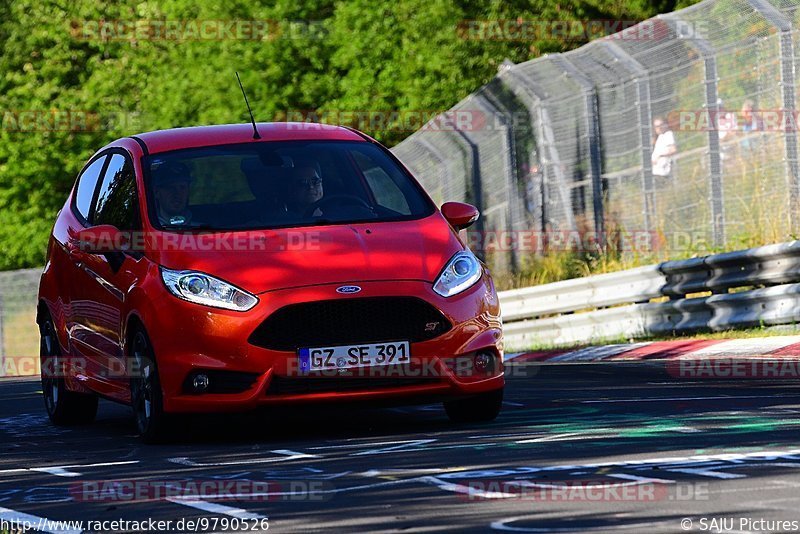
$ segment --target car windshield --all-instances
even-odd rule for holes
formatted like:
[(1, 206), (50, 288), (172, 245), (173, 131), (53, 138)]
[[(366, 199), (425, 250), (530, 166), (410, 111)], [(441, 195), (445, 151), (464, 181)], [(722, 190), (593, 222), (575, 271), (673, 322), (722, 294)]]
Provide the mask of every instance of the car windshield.
[(417, 219), (432, 213), (434, 208), (419, 186), (400, 166), (379, 147), (367, 142), (291, 141), (214, 146), (156, 154), (144, 159), (149, 217), (155, 227), (167, 230), (239, 230)]

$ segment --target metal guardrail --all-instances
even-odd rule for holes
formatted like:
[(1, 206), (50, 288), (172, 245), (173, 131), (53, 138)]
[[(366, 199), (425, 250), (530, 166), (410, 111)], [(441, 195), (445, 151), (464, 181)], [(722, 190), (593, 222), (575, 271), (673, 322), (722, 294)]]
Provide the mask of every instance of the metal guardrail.
[[(670, 261), (657, 265), (499, 293), (505, 324), (506, 350), (523, 350), (539, 345), (556, 345), (657, 335), (671, 335), (800, 322), (800, 241), (785, 243), (679, 261)], [(669, 297), (667, 302), (648, 302), (658, 297)], [(687, 298), (691, 294), (708, 292), (712, 295)]]
[(503, 292), (501, 294), (504, 321), (512, 321), (526, 318), (563, 313), (630, 303), (646, 302), (653, 298), (661, 296), (661, 289), (667, 282), (666, 277), (659, 271), (658, 264), (629, 270), (564, 281)]
[(661, 264), (660, 269), (667, 277), (667, 284), (663, 290), (665, 295), (680, 296), (690, 293), (709, 291), (716, 293), (743, 286), (770, 285), (800, 281), (800, 240), (778, 244), (680, 261), (672, 261)]

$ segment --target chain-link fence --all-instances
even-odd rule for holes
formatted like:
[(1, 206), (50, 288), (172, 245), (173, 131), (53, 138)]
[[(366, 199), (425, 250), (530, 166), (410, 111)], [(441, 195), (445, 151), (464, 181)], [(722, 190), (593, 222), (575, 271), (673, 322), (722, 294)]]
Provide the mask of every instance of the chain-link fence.
[[(519, 65), (505, 63), (496, 78), (445, 113), (452, 121), (437, 121), (413, 134), (393, 149), (438, 201), (457, 200), (475, 203), (484, 215), (484, 223), (474, 233), (483, 238), (478, 247), (495, 270), (515, 269), (522, 254), (553, 251), (553, 240), (575, 232), (580, 243), (601, 247), (607, 238), (642, 233), (671, 254), (735, 248), (789, 239), (797, 228), (797, 202), (799, 187), (795, 104), (800, 21), (799, 0), (707, 0), (689, 8), (659, 16), (567, 53), (548, 55)], [(520, 232), (539, 237), (523, 247)], [(494, 232), (511, 233), (499, 239)], [(461, 120), (468, 111), (472, 120)]]

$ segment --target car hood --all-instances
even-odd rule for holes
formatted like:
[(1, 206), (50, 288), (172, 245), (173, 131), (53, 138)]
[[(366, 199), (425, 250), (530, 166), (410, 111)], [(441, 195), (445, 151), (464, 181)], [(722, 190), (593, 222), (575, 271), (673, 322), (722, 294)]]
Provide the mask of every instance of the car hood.
[(165, 267), (178, 270), (197, 270), (222, 279), (255, 294), (281, 289), (322, 284), (385, 280), (419, 280), (434, 282), (447, 260), (464, 247), (442, 215), (438, 212), (428, 217), (413, 221), (364, 223), (199, 235), (182, 233), (178, 240), (179, 246), (169, 247), (163, 246), (156, 250), (154, 260)]

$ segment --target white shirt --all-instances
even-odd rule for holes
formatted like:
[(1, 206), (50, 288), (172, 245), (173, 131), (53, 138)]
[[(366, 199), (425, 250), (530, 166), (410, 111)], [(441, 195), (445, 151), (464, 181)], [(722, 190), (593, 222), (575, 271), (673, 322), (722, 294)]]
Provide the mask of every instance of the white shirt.
[(656, 176), (669, 176), (672, 164), (672, 160), (669, 154), (676, 146), (673, 132), (669, 130), (658, 135), (654, 147), (651, 158), (652, 168), (652, 174)]
[(719, 139), (721, 141), (727, 138), (729, 134), (733, 133), (737, 126), (735, 116), (730, 112), (725, 112), (721, 114), (718, 123)]

